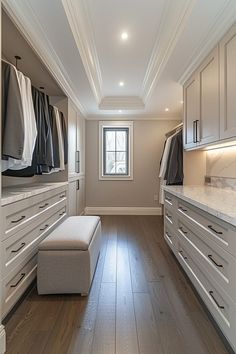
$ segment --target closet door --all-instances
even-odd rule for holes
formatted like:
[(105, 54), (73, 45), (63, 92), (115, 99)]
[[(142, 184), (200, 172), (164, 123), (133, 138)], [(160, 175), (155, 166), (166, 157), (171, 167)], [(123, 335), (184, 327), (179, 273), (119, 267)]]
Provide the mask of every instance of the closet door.
[(69, 100), (68, 113), (68, 161), (68, 165), (69, 177), (74, 175), (76, 171), (76, 160), (77, 140), (77, 113), (73, 106), (71, 102)]
[(184, 148), (189, 149), (187, 148), (192, 148), (196, 147), (197, 143), (197, 130), (196, 132), (197, 125), (197, 121), (199, 118), (199, 97), (197, 87), (198, 89), (198, 79), (195, 73), (184, 85)]
[(85, 181), (82, 177), (81, 179), (77, 181), (77, 215), (81, 215), (84, 211), (85, 205), (85, 183), (84, 183)]
[(76, 216), (77, 214), (77, 185), (76, 181), (69, 183), (68, 194), (68, 200), (67, 198), (68, 206), (68, 216)]
[(220, 114), (220, 139), (236, 137), (236, 25), (234, 25), (222, 40), (220, 43), (220, 69), (221, 74), (220, 79), (220, 107), (221, 105)]
[(199, 102), (200, 106), (200, 110), (199, 123), (197, 121), (197, 129), (199, 129), (200, 136), (199, 137), (199, 145), (205, 144), (219, 140), (219, 116), (220, 112), (219, 101), (219, 64), (218, 45), (205, 60), (199, 68), (197, 73), (199, 77), (199, 92), (200, 98)]

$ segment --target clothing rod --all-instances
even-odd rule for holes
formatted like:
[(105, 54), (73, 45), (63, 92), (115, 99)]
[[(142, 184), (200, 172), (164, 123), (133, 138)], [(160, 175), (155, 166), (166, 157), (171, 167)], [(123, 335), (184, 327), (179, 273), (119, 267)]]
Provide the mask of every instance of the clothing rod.
[(179, 124), (165, 134), (167, 138), (168, 137), (170, 136), (179, 130), (183, 127), (183, 123), (181, 123)]

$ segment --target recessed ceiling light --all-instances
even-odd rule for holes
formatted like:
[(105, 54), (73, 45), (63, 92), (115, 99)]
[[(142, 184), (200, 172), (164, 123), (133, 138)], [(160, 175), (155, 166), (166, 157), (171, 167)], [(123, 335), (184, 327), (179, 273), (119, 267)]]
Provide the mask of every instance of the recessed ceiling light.
[(124, 86), (124, 82), (122, 81), (120, 81), (119, 84), (119, 86), (123, 87)]
[(124, 41), (128, 39), (128, 33), (124, 31), (123, 33), (122, 31), (121, 38), (123, 41)]
[(182, 104), (185, 102), (182, 100), (179, 102)]
[(165, 111), (168, 112), (169, 110), (169, 108), (165, 108)]
[(119, 110), (119, 113), (122, 113), (122, 110)]

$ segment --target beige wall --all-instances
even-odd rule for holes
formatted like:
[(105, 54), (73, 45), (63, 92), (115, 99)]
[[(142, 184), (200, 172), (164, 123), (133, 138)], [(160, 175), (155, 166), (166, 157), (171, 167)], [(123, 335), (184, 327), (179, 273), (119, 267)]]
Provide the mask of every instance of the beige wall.
[(134, 121), (134, 179), (131, 181), (99, 181), (99, 157), (98, 153), (99, 147), (99, 121), (86, 121), (86, 206), (91, 207), (158, 207), (159, 203), (154, 200), (154, 194), (159, 194), (159, 178), (158, 180), (159, 164), (165, 138), (165, 133), (179, 123), (178, 121)]
[(195, 150), (191, 151), (184, 151), (183, 159), (184, 165), (184, 185), (204, 185), (205, 181), (206, 169), (206, 151), (198, 150)]
[(206, 174), (209, 176), (217, 177), (232, 178), (236, 178), (236, 146), (231, 146), (233, 147), (226, 147), (207, 151), (206, 166)]

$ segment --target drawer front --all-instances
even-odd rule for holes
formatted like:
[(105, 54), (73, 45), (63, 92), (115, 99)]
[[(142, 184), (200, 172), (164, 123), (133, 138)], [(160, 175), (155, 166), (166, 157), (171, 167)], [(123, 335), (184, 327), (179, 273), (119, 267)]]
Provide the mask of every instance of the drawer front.
[(171, 209), (175, 207), (177, 201), (176, 197), (175, 197), (169, 193), (168, 192), (164, 192), (164, 205), (167, 207), (171, 208)]
[(165, 223), (164, 233), (164, 237), (168, 245), (172, 250), (175, 254), (176, 252), (177, 242), (177, 238), (173, 229), (171, 226)]
[(220, 246), (236, 257), (236, 228), (213, 216), (181, 200), (178, 200), (177, 207), (177, 213), (179, 218), (183, 218), (189, 221), (196, 233), (197, 232), (204, 233), (205, 237), (208, 237), (215, 242)]
[(26, 256), (34, 250), (37, 252), (37, 246), (58, 223), (65, 217), (66, 213), (66, 207), (65, 202), (61, 202), (61, 203), (52, 209), (48, 215), (44, 215), (37, 219), (36, 223), (30, 225), (22, 230), (18, 233), (8, 238), (2, 242), (3, 256), (2, 258), (3, 262), (2, 266), (3, 272), (3, 276), (5, 276), (15, 268), (22, 262), (23, 262)]
[(169, 207), (168, 205), (165, 205), (164, 210), (164, 221), (165, 225), (169, 225), (171, 227), (175, 227), (176, 225), (176, 214), (174, 210), (173, 211), (172, 207)]
[(178, 259), (183, 267), (203, 300), (224, 334), (228, 340), (231, 344), (233, 348), (236, 348), (235, 327), (236, 329), (236, 307), (235, 303), (231, 299), (231, 298), (224, 294), (214, 281), (210, 280), (207, 277), (206, 273), (202, 272), (201, 270), (190, 254), (180, 241), (178, 244)]
[(33, 197), (2, 207), (4, 226), (5, 233), (3, 239), (9, 237), (18, 232), (27, 226), (35, 221), (35, 219), (44, 213), (46, 215), (50, 210), (52, 208), (59, 203), (66, 200), (66, 192), (65, 187), (50, 191), (46, 193), (43, 193), (37, 196)]
[(189, 250), (194, 257), (199, 266), (203, 271), (208, 273), (208, 276), (212, 278), (221, 286), (222, 290), (232, 297), (233, 301), (236, 302), (236, 279), (235, 275), (236, 263), (236, 258), (216, 244), (214, 241), (205, 237), (198, 233), (194, 233), (191, 228), (191, 224), (186, 221), (178, 221), (178, 236), (182, 241), (183, 245)]
[(25, 264), (19, 269), (17, 273), (10, 273), (3, 281), (3, 297), (2, 308), (3, 316), (4, 318), (7, 314), (19, 299), (24, 292), (36, 276), (37, 262), (37, 254), (31, 258), (27, 260)]

